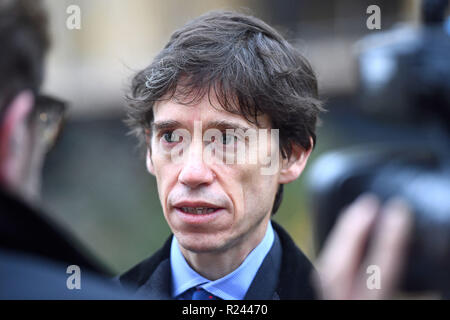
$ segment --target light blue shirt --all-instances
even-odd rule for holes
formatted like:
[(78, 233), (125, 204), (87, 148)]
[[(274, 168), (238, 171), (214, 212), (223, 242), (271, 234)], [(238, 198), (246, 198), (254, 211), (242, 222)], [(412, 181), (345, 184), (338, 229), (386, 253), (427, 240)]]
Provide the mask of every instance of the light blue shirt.
[(205, 278), (191, 268), (185, 259), (179, 247), (178, 241), (174, 235), (171, 245), (170, 259), (172, 278), (172, 297), (179, 298), (186, 291), (194, 287), (200, 287), (219, 298), (225, 300), (243, 300), (256, 274), (264, 259), (270, 250), (274, 241), (274, 232), (270, 220), (264, 238), (250, 253), (239, 267), (227, 275), (219, 279), (212, 281)]

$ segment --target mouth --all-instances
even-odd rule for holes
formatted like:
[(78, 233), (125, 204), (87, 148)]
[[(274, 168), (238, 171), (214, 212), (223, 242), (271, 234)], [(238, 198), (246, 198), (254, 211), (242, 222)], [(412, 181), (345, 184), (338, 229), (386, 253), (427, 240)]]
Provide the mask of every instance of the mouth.
[(220, 210), (220, 208), (208, 207), (176, 207), (176, 209), (180, 210), (184, 213), (198, 215), (210, 214)]
[(185, 223), (190, 224), (201, 224), (211, 222), (217, 219), (223, 213), (225, 208), (210, 203), (199, 201), (185, 201), (177, 203), (173, 206), (177, 213), (179, 218)]

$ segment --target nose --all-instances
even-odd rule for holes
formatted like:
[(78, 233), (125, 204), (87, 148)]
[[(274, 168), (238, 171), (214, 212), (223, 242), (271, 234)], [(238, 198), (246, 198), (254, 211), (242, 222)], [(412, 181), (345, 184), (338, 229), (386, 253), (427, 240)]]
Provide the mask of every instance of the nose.
[(179, 175), (178, 180), (183, 184), (193, 189), (202, 185), (206, 185), (210, 184), (214, 181), (215, 175), (207, 163), (204, 162), (202, 154), (202, 146), (193, 146), (189, 149), (189, 153), (187, 158), (183, 164), (183, 167)]

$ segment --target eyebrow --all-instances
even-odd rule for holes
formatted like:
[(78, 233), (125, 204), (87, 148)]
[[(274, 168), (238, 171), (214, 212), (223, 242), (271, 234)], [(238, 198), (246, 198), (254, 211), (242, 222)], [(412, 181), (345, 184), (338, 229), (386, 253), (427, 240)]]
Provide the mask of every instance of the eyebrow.
[(152, 131), (160, 131), (166, 129), (171, 129), (182, 126), (183, 125), (179, 122), (174, 120), (166, 120), (164, 121), (152, 122), (151, 127), (152, 127)]
[(232, 129), (237, 130), (235, 129), (240, 129), (244, 131), (245, 131), (251, 128), (244, 126), (238, 123), (225, 120), (218, 120), (216, 121), (208, 122), (206, 129), (211, 128), (215, 128), (223, 130), (228, 129)]
[[(235, 129), (240, 129), (244, 131), (250, 129), (250, 127), (242, 125), (238, 123), (226, 120), (216, 120), (207, 123), (205, 129), (212, 128), (216, 128), (221, 130), (232, 129), (237, 130)], [(181, 122), (173, 120), (164, 120), (162, 121), (158, 121), (151, 123), (152, 131), (159, 131), (167, 129), (172, 129), (177, 128), (183, 126)]]

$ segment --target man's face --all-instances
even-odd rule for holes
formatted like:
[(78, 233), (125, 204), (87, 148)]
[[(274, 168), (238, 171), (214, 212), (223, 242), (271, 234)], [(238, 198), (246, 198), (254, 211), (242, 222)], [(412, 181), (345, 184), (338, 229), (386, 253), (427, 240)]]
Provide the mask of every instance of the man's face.
[[(279, 183), (279, 171), (269, 175), (261, 174), (261, 165), (259, 160), (255, 163), (245, 162), (241, 164), (210, 161), (205, 161), (203, 155), (207, 142), (203, 142), (203, 134), (208, 129), (217, 129), (226, 134), (226, 129), (241, 128), (259, 129), (254, 125), (248, 122), (241, 116), (219, 109), (217, 101), (211, 97), (212, 107), (207, 95), (200, 102), (193, 105), (180, 104), (172, 100), (159, 102), (153, 107), (154, 119), (147, 162), (148, 170), (156, 176), (159, 195), (166, 220), (183, 248), (195, 252), (221, 252), (237, 245), (253, 249), (264, 234)], [(170, 151), (181, 143), (185, 143), (184, 157), (183, 161), (174, 161)], [(190, 133), (191, 141), (183, 140), (176, 141), (171, 134), (175, 129), (184, 129)], [(260, 117), (258, 120), (261, 127), (269, 127), (268, 117)], [(214, 143), (234, 143), (234, 137), (225, 135), (223, 141), (214, 141)], [(193, 130), (201, 128), (201, 134)], [(268, 143), (266, 148), (270, 148), (272, 144)], [(198, 208), (210, 208), (204, 210)]]

